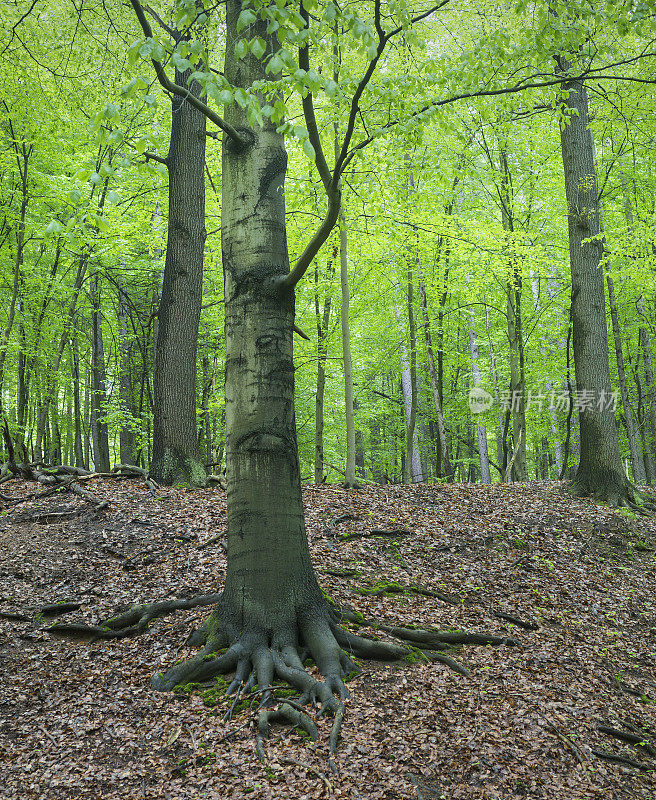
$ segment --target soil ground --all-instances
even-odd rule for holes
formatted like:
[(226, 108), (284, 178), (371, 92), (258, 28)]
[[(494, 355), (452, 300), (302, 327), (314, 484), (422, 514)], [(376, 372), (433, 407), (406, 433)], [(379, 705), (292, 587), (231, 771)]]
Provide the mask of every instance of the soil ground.
[[(570, 497), (560, 483), (391, 487), (372, 487), (349, 491), (332, 486), (306, 486), (304, 492), (312, 553), (322, 586), (335, 600), (380, 621), (495, 633), (520, 640), (517, 647), (465, 647), (454, 655), (472, 674), (464, 679), (441, 663), (392, 665), (363, 662), (364, 673), (352, 682), (335, 774), (328, 767), (329, 720), (319, 719), (320, 737), (314, 744), (290, 728), (274, 728), (262, 764), (255, 755), (255, 712), (246, 705), (224, 721), (230, 701), (196, 692), (156, 693), (150, 689), (150, 675), (193, 653), (183, 642), (209, 611), (203, 608), (154, 621), (145, 636), (87, 644), (55, 640), (44, 631), (52, 621), (95, 623), (130, 604), (211, 592), (221, 587), (226, 564), (221, 539), (201, 546), (225, 530), (226, 506), (223, 490), (165, 490), (155, 499), (138, 480), (97, 480), (85, 486), (111, 506), (95, 517), (79, 499), (64, 494), (11, 507), (0, 516), (0, 719), (0, 797), (7, 798), (150, 800), (337, 797), (390, 800), (546, 798), (556, 800), (656, 798), (656, 691), (656, 521)], [(385, 581), (453, 595), (456, 605), (413, 592), (370, 596)], [(80, 610), (50, 620), (37, 613), (44, 603), (81, 602)], [(597, 730), (604, 723), (619, 730), (640, 730), (643, 746), (624, 743)], [(376, 529), (411, 531), (408, 536), (344, 538)], [(3, 485), (5, 496), (19, 497), (35, 487), (16, 481)], [(496, 616), (500, 612), (538, 625), (531, 631)], [(601, 751), (634, 764), (600, 758)]]

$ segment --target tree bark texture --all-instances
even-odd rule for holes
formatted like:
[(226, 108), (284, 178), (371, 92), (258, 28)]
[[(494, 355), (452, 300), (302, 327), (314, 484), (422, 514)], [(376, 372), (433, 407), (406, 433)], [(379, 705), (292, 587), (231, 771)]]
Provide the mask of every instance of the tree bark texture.
[[(563, 102), (568, 117), (560, 123), (560, 133), (568, 216), (570, 259), (572, 278), (572, 307), (573, 347), (577, 393), (579, 398), (580, 462), (572, 483), (573, 492), (583, 496), (593, 496), (607, 500), (613, 504), (621, 504), (633, 499), (633, 492), (625, 476), (620, 455), (614, 413), (611, 401), (611, 381), (609, 365), (603, 268), (603, 246), (599, 237), (600, 229), (597, 185), (592, 135), (589, 129), (588, 103), (585, 85), (578, 80), (563, 84), (568, 96)], [(559, 69), (566, 70), (570, 65), (560, 58)]]
[[(169, 152), (166, 159), (169, 178), (168, 227), (166, 257), (159, 305), (154, 364), (154, 406), (152, 475), (159, 482), (166, 485), (177, 483), (205, 485), (206, 473), (201, 457), (196, 429), (196, 359), (202, 296), (203, 260), (206, 235), (205, 224), (205, 173), (206, 117), (185, 99), (176, 95), (172, 99), (172, 116)], [(175, 83), (187, 87), (192, 96), (201, 97), (202, 88), (196, 80), (189, 82), (190, 72), (175, 71)]]

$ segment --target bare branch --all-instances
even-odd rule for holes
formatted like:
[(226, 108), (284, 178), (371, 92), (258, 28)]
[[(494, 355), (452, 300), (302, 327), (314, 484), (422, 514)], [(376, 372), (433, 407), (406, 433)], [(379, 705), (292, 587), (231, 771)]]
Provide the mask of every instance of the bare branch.
[(4, 54), (11, 44), (16, 33), (17, 29), (23, 22), (32, 12), (39, 1), (40, 0), (33, 0), (29, 8), (11, 28), (11, 34), (9, 39), (7, 43), (0, 54), (0, 56)]

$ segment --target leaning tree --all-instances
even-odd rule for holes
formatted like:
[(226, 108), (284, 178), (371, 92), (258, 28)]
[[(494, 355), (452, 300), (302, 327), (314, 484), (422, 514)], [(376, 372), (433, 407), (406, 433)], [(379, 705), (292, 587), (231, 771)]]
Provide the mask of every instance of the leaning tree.
[[(344, 618), (367, 626), (360, 616), (335, 608), (321, 591), (312, 566), (304, 523), (294, 415), (294, 366), (292, 356), (295, 289), (335, 225), (341, 207), (341, 176), (361, 151), (380, 136), (422, 121), (458, 99), (515, 93), (555, 85), (568, 79), (605, 74), (592, 57), (565, 75), (546, 77), (544, 65), (564, 47), (572, 53), (590, 32), (573, 26), (557, 37), (545, 37), (544, 29), (553, 23), (550, 13), (538, 10), (512, 55), (507, 33), (469, 30), (464, 39), (471, 44), (454, 57), (437, 53), (446, 40), (434, 18), (449, 13), (448, 28), (460, 21), (462, 9), (447, 0), (413, 10), (400, 0), (376, 0), (342, 8), (332, 1), (268, 2), (264, 0), (226, 0), (224, 73), (207, 72), (187, 41), (152, 62), (162, 87), (202, 114), (222, 131), (222, 247), (225, 284), (227, 501), (228, 505), (227, 576), (221, 594), (138, 606), (88, 632), (91, 637), (112, 638), (143, 632), (151, 619), (179, 609), (215, 604), (213, 612), (191, 640), (202, 648), (198, 655), (153, 678), (154, 687), (164, 691), (184, 682), (209, 680), (217, 674), (235, 672), (229, 692), (248, 692), (257, 682), (264, 706), (271, 704), (275, 677), (297, 687), (301, 698), (283, 712), (312, 731), (310, 720), (298, 710), (298, 704), (315, 699), (341, 719), (345, 675), (354, 668), (350, 655), (397, 660), (409, 653), (407, 647), (360, 637), (339, 625)], [(326, 197), (325, 217), (291, 269), (286, 238), (284, 183), (287, 167), (286, 135), (292, 133), (312, 158)], [(424, 651), (425, 655), (463, 669), (439, 651), (454, 642), (498, 644), (508, 641), (499, 637), (394, 627), (381, 624), (377, 627)], [(415, 68), (399, 75), (390, 43), (403, 37), (412, 47), (416, 26), (426, 25), (435, 45), (430, 52), (417, 49)], [(344, 113), (341, 138), (331, 165), (324, 152), (319, 119), (333, 115), (332, 102)], [(179, 69), (188, 69), (196, 56), (195, 71), (188, 77), (201, 83), (207, 95), (225, 106), (222, 118), (199, 93), (169, 78), (162, 61), (173, 58)], [(348, 72), (342, 62), (339, 85), (329, 77), (335, 70), (311, 67), (310, 56), (333, 67), (335, 31), (338, 35), (338, 50), (348, 48)], [(178, 27), (204, 23), (204, 12), (197, 0), (178, 2)], [(155, 38), (149, 21), (158, 15), (130, 0), (152, 55)], [(292, 88), (300, 100), (306, 128), (293, 128), (284, 99)], [(311, 657), (326, 680), (321, 683), (304, 671), (304, 657)], [(315, 109), (315, 96), (321, 96), (330, 105)], [(262, 711), (261, 724), (266, 729), (269, 711)], [(479, 73), (480, 62), (489, 60), (488, 69)], [(499, 52), (505, 52), (507, 61), (499, 64)]]

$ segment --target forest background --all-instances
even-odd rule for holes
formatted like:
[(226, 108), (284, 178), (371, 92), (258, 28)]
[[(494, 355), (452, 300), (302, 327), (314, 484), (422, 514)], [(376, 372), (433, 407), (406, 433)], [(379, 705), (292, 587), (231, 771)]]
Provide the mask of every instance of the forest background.
[[(564, 117), (561, 88), (543, 72), (533, 82), (550, 86), (487, 97), (473, 97), (441, 107), (430, 103), (435, 86), (449, 86), (457, 72), (462, 94), (477, 94), (488, 69), (490, 87), (505, 81), (528, 47), (521, 36), (545, 9), (474, 4), (464, 14), (448, 8), (411, 25), (411, 11), (401, 2), (391, 11), (407, 18), (404, 29), (371, 79), (357, 131), (373, 141), (355, 153), (343, 176), (343, 217), (297, 290), (295, 347), (296, 415), (302, 478), (339, 481), (348, 467), (341, 318), (346, 297), (339, 264), (348, 283), (357, 478), (385, 482), (454, 479), (466, 481), (563, 477), (577, 465), (578, 437), (569, 319), (571, 282), (559, 126)], [(2, 52), (0, 250), (4, 315), (0, 340), (0, 399), (14, 438), (33, 460), (107, 469), (119, 461), (148, 467), (152, 459), (154, 353), (168, 219), (165, 159), (172, 117), (147, 62), (157, 44), (145, 39), (131, 8), (37, 2), (26, 8), (6, 2)], [(587, 82), (604, 232), (604, 267), (614, 288), (606, 323), (618, 357), (610, 359), (614, 387), (622, 388), (617, 417), (622, 457), (629, 477), (641, 485), (655, 480), (656, 409), (652, 366), (654, 226), (650, 50), (653, 21), (648, 5), (626, 13), (609, 3), (584, 17), (598, 62), (618, 75)], [(320, 94), (317, 113), (325, 150), (347, 118), (346, 90), (362, 66), (367, 43), (365, 4), (338, 6), (310, 4), (328, 32), (314, 56), (317, 68), (287, 76), (289, 170), (285, 195), (290, 252), (297, 256), (325, 212), (320, 182), (311, 168), (315, 153), (300, 116), (300, 93)], [(205, 169), (207, 205), (202, 308), (198, 338), (195, 401), (198, 445), (209, 471), (221, 472), (224, 456), (223, 372), (225, 359), (220, 231), (220, 146), (208, 136)], [(246, 107), (255, 125), (260, 111), (246, 94), (228, 90), (219, 80), (206, 84), (211, 100)], [(487, 390), (495, 401), (483, 415), (471, 415), (467, 394), (474, 384)], [(220, 10), (206, 36), (221, 41)], [(439, 447), (439, 410), (445, 422), (446, 451)], [(177, 51), (167, 57), (177, 69), (190, 66)], [(337, 56), (341, 72), (336, 81), (326, 77)], [(334, 43), (329, 34), (334, 23), (342, 29)]]

